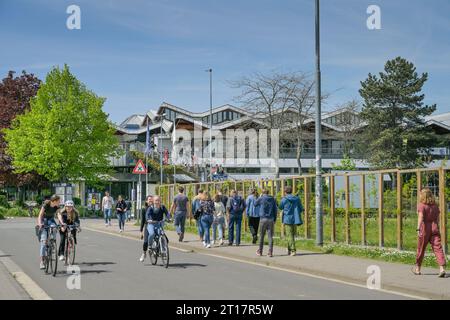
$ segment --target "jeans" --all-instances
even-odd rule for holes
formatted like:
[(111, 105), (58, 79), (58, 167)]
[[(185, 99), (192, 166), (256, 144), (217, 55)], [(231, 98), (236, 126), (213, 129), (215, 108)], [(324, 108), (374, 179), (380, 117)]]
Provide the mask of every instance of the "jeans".
[(123, 212), (119, 212), (117, 213), (119, 224), (119, 229), (124, 229), (125, 223), (125, 217), (126, 219), (125, 215), (127, 215)]
[(186, 212), (176, 212), (174, 216), (174, 225), (176, 228), (177, 235), (183, 233), (184, 235), (185, 228), (186, 216)]
[(111, 222), (111, 215), (112, 209), (104, 209), (104, 212), (105, 224), (107, 224)]
[(159, 231), (163, 226), (162, 222), (158, 222), (154, 223), (148, 223), (147, 229), (148, 231), (148, 245), (152, 245), (154, 237), (157, 232), (159, 233)]
[(253, 238), (253, 242), (256, 243), (258, 232), (259, 227), (260, 219), (259, 217), (248, 217), (248, 223), (251, 234)]
[(204, 235), (203, 227), (201, 223), (201, 217), (197, 220), (196, 221), (198, 233), (201, 239), (202, 238), (203, 240), (203, 233)]
[(143, 240), (144, 240), (143, 245), (143, 250), (145, 253), (148, 249), (148, 241), (149, 235), (147, 226), (144, 226), (144, 230), (142, 231), (144, 231)]
[(236, 225), (236, 244), (238, 245), (240, 244), (241, 236), (241, 228), (242, 218), (242, 214), (238, 215), (236, 215), (230, 214), (228, 230), (229, 234), (229, 243), (232, 244), (234, 240), (234, 225)]
[(286, 234), (288, 250), (289, 253), (294, 252), (296, 252), (295, 240), (296, 230), (296, 225), (286, 224), (284, 226)]
[[(40, 237), (39, 235), (40, 241), (40, 256), (42, 257), (46, 256), (46, 243), (49, 235), (50, 229), (45, 229), (44, 227), (56, 227), (56, 223), (54, 219), (52, 219), (48, 220), (44, 219), (43, 228), (40, 231)], [(54, 229), (53, 232), (53, 236), (56, 240), (56, 229)]]
[(265, 234), (267, 230), (268, 236), (269, 248), (269, 252), (273, 252), (273, 242), (274, 224), (274, 220), (265, 218), (261, 218), (259, 227), (260, 229), (259, 250), (262, 254)]
[(213, 216), (209, 214), (203, 214), (200, 220), (201, 222), (202, 227), (204, 236), (204, 240), (206, 244), (210, 244), (210, 231), (213, 221)]
[(223, 217), (215, 218), (212, 225), (213, 235), (213, 241), (217, 240), (216, 239), (217, 228), (219, 231), (219, 240), (223, 240), (224, 233), (225, 229), (225, 218), (222, 216)]

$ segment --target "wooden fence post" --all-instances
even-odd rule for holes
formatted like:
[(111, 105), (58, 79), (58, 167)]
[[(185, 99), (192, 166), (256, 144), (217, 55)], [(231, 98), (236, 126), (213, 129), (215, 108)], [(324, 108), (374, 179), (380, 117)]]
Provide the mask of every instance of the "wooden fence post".
[(367, 238), (366, 225), (365, 204), (365, 176), (363, 173), (361, 176), (360, 194), (361, 210), (361, 243), (363, 246), (367, 245)]
[(351, 240), (350, 229), (350, 216), (349, 212), (350, 206), (350, 201), (349, 182), (349, 177), (346, 173), (344, 177), (345, 183), (345, 235), (346, 243), (350, 245)]
[(335, 175), (333, 175), (329, 177), (330, 181), (330, 208), (331, 228), (331, 242), (336, 242), (336, 229), (335, 210)]
[(400, 171), (397, 171), (397, 248), (398, 250), (402, 250), (403, 246), (403, 233), (402, 212), (402, 176)]
[(378, 198), (379, 224), (379, 247), (384, 247), (384, 201), (383, 197), (384, 187), (384, 178), (383, 173), (379, 173), (378, 190)]

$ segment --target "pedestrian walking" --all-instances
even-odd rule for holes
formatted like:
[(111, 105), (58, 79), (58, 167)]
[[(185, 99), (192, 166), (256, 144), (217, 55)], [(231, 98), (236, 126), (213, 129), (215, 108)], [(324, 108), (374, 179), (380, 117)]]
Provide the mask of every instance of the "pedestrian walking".
[(226, 211), (225, 207), (221, 201), (221, 197), (218, 193), (215, 197), (214, 202), (214, 207), (215, 209), (214, 214), (214, 218), (212, 226), (213, 234), (213, 239), (212, 243), (215, 244), (217, 232), (217, 228), (219, 232), (219, 238), (218, 236), (219, 244), (219, 245), (223, 245), (224, 234), (226, 226), (226, 221), (225, 217), (226, 215)]
[(255, 206), (259, 207), (260, 220), (260, 224), (259, 226), (260, 232), (259, 247), (256, 253), (260, 257), (263, 253), (263, 249), (265, 234), (267, 231), (268, 235), (268, 243), (269, 245), (268, 256), (271, 257), (273, 256), (273, 240), (274, 228), (277, 217), (277, 206), (276, 201), (272, 195), (269, 195), (269, 191), (265, 188), (262, 193), (262, 196), (257, 199), (255, 203)]
[(446, 274), (445, 269), (446, 261), (441, 242), (441, 238), (439, 226), (439, 219), (440, 211), (435, 202), (435, 197), (429, 188), (423, 188), (420, 193), (420, 202), (418, 206), (418, 221), (417, 225), (418, 239), (416, 263), (412, 270), (414, 274), (419, 275), (421, 274), (421, 265), (428, 245), (430, 243), (439, 266), (439, 277), (444, 278)]
[(246, 213), (248, 220), (248, 224), (252, 237), (252, 243), (255, 244), (257, 243), (258, 235), (259, 224), (260, 220), (259, 213), (259, 207), (255, 207), (255, 203), (258, 197), (256, 189), (251, 189), (249, 195), (246, 200)]
[(211, 198), (208, 192), (204, 192), (201, 198), (200, 203), (200, 209), (202, 213), (200, 220), (202, 226), (203, 234), (203, 245), (207, 248), (211, 248), (210, 237), (210, 230), (213, 222), (214, 216), (214, 212), (215, 208), (214, 203)]
[(195, 196), (192, 202), (191, 209), (191, 213), (194, 218), (195, 218), (199, 237), (201, 242), (202, 240), (203, 242), (203, 230), (201, 222), (201, 215), (200, 204), (201, 198), (203, 194), (203, 190), (199, 188), (197, 196)]
[(287, 241), (287, 251), (288, 255), (295, 256), (296, 252), (295, 238), (297, 226), (303, 225), (301, 214), (304, 210), (299, 197), (292, 194), (292, 187), (288, 185), (285, 189), (285, 195), (281, 201), (279, 207), (280, 210), (282, 210), (282, 222), (284, 225), (284, 229), (286, 233)]
[(124, 230), (125, 222), (126, 217), (127, 205), (125, 201), (122, 197), (123, 196), (119, 195), (118, 198), (116, 205), (116, 212), (118, 220), (119, 226), (119, 231), (121, 234)]
[[(245, 201), (238, 195), (236, 190), (232, 190), (230, 198), (229, 198), (226, 206), (228, 218), (228, 237), (229, 241), (228, 245), (232, 246), (235, 239), (236, 246), (240, 246), (241, 234), (241, 230), (242, 216), (245, 209)], [(234, 239), (234, 229), (236, 229), (236, 236)]]
[(113, 199), (110, 195), (108, 191), (107, 192), (106, 190), (105, 195), (102, 199), (102, 203), (101, 205), (105, 220), (105, 225), (107, 226), (111, 226), (111, 220), (112, 208), (114, 203)]
[(127, 198), (126, 198), (125, 202), (127, 206), (126, 213), (126, 219), (128, 222), (131, 221), (131, 213), (132, 205), (131, 201)]
[(184, 237), (186, 217), (187, 215), (187, 208), (189, 200), (187, 196), (184, 193), (184, 187), (180, 186), (178, 189), (179, 193), (178, 195), (174, 197), (173, 203), (170, 212), (173, 213), (174, 211), (174, 225), (179, 238), (179, 242), (182, 242)]
[(150, 195), (146, 198), (145, 204), (145, 208), (142, 209), (140, 215), (141, 213), (141, 217), (140, 230), (141, 240), (143, 240), (143, 252), (139, 260), (140, 262), (144, 262), (147, 253), (148, 247), (148, 235), (147, 224), (146, 213), (148, 209), (148, 208), (153, 206), (153, 197), (154, 196)]

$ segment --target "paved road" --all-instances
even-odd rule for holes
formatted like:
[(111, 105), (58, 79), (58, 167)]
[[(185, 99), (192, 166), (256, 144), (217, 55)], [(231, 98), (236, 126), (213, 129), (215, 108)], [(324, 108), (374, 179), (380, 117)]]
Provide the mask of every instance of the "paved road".
[(174, 249), (171, 252), (171, 264), (167, 270), (160, 265), (153, 266), (148, 262), (143, 264), (137, 261), (141, 251), (141, 242), (117, 236), (85, 230), (79, 234), (79, 244), (77, 248), (77, 262), (81, 269), (81, 290), (68, 290), (66, 286), (68, 276), (63, 269), (55, 278), (43, 273), (38, 267), (38, 242), (33, 229), (35, 219), (0, 220), (0, 249), (7, 254), (53, 299), (265, 299), (405, 299), (401, 296), (367, 289), (359, 287), (271, 269), (241, 262), (237, 262), (205, 255), (178, 251)]

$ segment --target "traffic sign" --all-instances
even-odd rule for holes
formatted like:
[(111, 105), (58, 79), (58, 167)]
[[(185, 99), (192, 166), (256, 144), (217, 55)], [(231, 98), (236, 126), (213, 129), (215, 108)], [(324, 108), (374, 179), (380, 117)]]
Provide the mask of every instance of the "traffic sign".
[(133, 170), (133, 174), (146, 174), (147, 172), (146, 168), (142, 160), (140, 159), (139, 159), (134, 169)]

